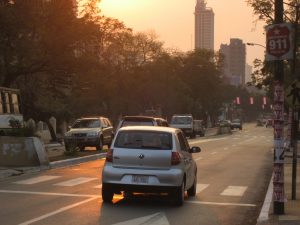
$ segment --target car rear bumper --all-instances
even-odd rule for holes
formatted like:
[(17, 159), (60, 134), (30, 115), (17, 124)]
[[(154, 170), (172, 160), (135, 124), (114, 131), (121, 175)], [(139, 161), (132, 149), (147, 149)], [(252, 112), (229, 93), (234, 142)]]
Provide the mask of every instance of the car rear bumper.
[[(118, 168), (105, 164), (102, 174), (102, 182), (110, 185), (119, 189), (130, 189), (128, 188), (136, 189), (136, 191), (140, 190), (139, 187), (142, 190), (148, 190), (156, 189), (160, 190), (165, 188), (169, 190), (169, 187), (177, 187), (181, 185), (183, 180), (184, 174), (183, 170), (181, 168), (161, 169), (147, 169), (127, 168), (121, 167), (123, 168)], [(133, 181), (133, 176), (146, 176), (148, 180), (146, 183), (138, 183)]]

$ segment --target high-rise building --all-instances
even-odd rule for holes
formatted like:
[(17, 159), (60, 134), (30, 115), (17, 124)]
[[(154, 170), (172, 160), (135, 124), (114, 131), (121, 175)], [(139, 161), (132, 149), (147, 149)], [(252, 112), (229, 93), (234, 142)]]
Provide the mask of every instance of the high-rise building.
[(245, 85), (245, 81), (246, 59), (246, 46), (241, 39), (239, 39), (233, 38), (235, 39), (230, 39), (230, 44), (221, 44), (220, 49), (220, 53), (226, 58), (224, 59), (223, 76), (226, 82), (228, 83), (237, 86), (241, 85)]
[(214, 50), (214, 13), (212, 9), (213, 8), (210, 8), (206, 7), (206, 1), (204, 0), (197, 0), (195, 11), (195, 49), (199, 48), (202, 49)]
[(252, 76), (252, 66), (246, 63), (245, 72), (245, 82), (247, 83), (252, 81), (251, 74)]

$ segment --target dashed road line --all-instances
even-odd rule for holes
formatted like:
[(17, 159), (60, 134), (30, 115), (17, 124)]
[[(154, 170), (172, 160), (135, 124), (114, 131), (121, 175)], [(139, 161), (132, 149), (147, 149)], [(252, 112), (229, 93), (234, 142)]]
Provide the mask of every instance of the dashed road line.
[(29, 185), (38, 183), (48, 181), (59, 178), (62, 176), (57, 176), (43, 175), (45, 176), (40, 176), (32, 178), (19, 181), (15, 182), (12, 183), (19, 184)]
[(209, 186), (209, 184), (197, 184), (196, 192), (197, 194), (201, 192)]
[(97, 179), (98, 178), (90, 178), (84, 177), (81, 177), (77, 178), (66, 181), (55, 184), (53, 185), (58, 186), (67, 186), (69, 187), (78, 185), (84, 183)]
[(93, 197), (82, 201), (66, 206), (59, 209), (55, 211), (45, 214), (41, 216), (27, 221), (20, 224), (18, 225), (28, 225), (42, 220), (52, 216), (68, 210), (78, 206), (94, 200), (98, 198), (97, 197)]
[(229, 186), (220, 194), (223, 196), (242, 196), (246, 190), (248, 188), (245, 186)]

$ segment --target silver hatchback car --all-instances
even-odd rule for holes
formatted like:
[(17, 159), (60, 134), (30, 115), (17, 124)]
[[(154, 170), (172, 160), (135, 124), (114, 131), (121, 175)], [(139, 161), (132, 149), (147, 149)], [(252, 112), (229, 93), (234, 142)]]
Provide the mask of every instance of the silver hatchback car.
[(193, 158), (191, 153), (197, 153), (202, 150), (198, 147), (194, 147), (190, 148), (188, 143), (182, 131), (176, 128), (151, 126), (131, 126), (121, 128), (116, 135), (111, 147), (107, 153), (105, 165), (102, 174), (102, 197), (104, 202), (111, 202), (113, 198), (114, 193), (126, 192), (145, 193), (168, 193), (173, 203), (179, 206), (183, 204), (186, 190), (189, 196), (195, 196), (197, 184), (197, 166)]

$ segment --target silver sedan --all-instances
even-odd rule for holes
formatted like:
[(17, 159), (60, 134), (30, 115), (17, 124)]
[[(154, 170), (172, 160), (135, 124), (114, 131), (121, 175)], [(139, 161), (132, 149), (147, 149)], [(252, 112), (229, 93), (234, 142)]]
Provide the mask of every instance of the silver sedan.
[(197, 184), (197, 166), (191, 154), (202, 151), (199, 147), (194, 147), (190, 148), (188, 143), (184, 135), (181, 130), (174, 128), (167, 127), (133, 126), (131, 127), (124, 127), (119, 130), (114, 140), (110, 149), (108, 150), (102, 176), (102, 197), (104, 202), (111, 202), (113, 198), (114, 193), (126, 192), (149, 193), (166, 193), (170, 195), (171, 199), (175, 205), (181, 206), (184, 200), (186, 190), (189, 196), (195, 196)]

